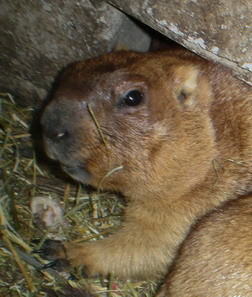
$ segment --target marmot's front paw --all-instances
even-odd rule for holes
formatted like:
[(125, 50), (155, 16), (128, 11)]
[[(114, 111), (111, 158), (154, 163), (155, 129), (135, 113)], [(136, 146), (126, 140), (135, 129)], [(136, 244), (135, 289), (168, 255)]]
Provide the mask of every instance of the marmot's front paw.
[(43, 258), (50, 261), (52, 261), (45, 265), (44, 265), (42, 269), (51, 268), (52, 268), (58, 271), (63, 271), (70, 267), (70, 263), (67, 258), (66, 252), (64, 246), (61, 241), (53, 240), (49, 240), (49, 239), (44, 242), (44, 243), (40, 249), (36, 250), (33, 252), (38, 254)]
[(69, 269), (70, 265), (69, 261), (66, 259), (57, 259), (55, 260), (50, 262), (44, 265), (41, 269), (44, 269), (51, 268), (58, 271), (58, 272), (65, 271)]
[(38, 254), (42, 256), (41, 257), (47, 260), (54, 260), (62, 258), (67, 258), (66, 252), (64, 246), (61, 241), (46, 239), (41, 248), (33, 251), (33, 252)]

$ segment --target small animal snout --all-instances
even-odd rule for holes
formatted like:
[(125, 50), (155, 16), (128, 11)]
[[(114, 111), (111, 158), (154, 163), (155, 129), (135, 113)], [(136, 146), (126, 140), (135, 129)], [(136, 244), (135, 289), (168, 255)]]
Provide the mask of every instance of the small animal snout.
[(69, 136), (69, 132), (67, 130), (59, 128), (51, 127), (43, 127), (43, 132), (44, 136), (48, 138), (53, 141), (62, 141), (68, 138)]
[(62, 118), (62, 114), (61, 114), (60, 110), (56, 110), (53, 108), (48, 108), (43, 115), (41, 121), (42, 128), (43, 134), (46, 138), (54, 142), (65, 141), (70, 136), (69, 129), (67, 126), (68, 122)]

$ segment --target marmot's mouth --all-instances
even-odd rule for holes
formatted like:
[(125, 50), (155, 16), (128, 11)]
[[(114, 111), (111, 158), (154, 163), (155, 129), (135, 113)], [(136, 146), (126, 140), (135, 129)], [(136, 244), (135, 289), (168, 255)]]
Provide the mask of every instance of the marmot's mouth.
[(89, 179), (90, 179), (90, 175), (86, 169), (85, 170), (84, 166), (78, 165), (71, 165), (61, 164), (61, 166), (64, 172), (66, 173), (74, 179), (81, 182), (85, 184), (87, 184)]

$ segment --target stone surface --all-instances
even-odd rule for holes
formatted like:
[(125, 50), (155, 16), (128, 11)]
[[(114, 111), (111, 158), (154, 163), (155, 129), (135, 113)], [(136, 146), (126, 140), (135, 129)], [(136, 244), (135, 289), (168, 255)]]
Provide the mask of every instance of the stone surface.
[(144, 1), (138, 0), (134, 1), (130, 0), (107, 0), (112, 4), (132, 16), (191, 50), (208, 59), (214, 60), (234, 69), (235, 73), (252, 85), (252, 0), (247, 0), (168, 0), (148, 0)]
[(77, 60), (89, 58), (108, 51), (118, 44), (137, 50), (147, 50), (151, 38), (132, 22), (129, 18), (113, 7), (101, 0), (81, 0), (77, 1), (61, 0), (43, 0), (39, 1), (29, 0), (0, 0), (0, 49), (1, 53), (0, 60), (0, 91), (5, 92), (10, 92), (18, 98), (21, 103), (30, 105), (39, 103), (46, 95), (57, 73), (66, 65)]

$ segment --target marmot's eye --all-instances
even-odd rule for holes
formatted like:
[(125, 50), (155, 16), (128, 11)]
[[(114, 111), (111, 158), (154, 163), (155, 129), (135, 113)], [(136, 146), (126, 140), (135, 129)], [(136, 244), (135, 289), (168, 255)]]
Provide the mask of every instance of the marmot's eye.
[(130, 90), (123, 98), (121, 104), (121, 106), (135, 106), (139, 105), (142, 101), (144, 97), (143, 93), (141, 91), (137, 90)]

